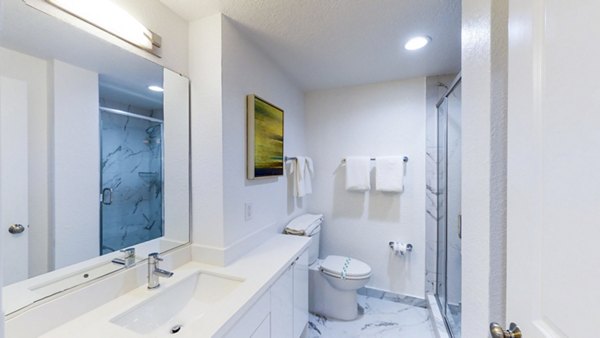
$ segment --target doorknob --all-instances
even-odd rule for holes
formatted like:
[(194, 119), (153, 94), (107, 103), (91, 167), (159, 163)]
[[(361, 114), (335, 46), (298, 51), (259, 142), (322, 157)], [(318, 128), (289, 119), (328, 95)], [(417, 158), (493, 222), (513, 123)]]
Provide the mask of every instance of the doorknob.
[(518, 326), (514, 323), (510, 323), (509, 330), (505, 330), (497, 323), (494, 322), (490, 324), (490, 332), (493, 338), (522, 338), (522, 334), (521, 331)]
[(23, 225), (19, 224), (13, 224), (8, 228), (9, 233), (14, 234), (19, 234), (25, 231), (25, 227)]

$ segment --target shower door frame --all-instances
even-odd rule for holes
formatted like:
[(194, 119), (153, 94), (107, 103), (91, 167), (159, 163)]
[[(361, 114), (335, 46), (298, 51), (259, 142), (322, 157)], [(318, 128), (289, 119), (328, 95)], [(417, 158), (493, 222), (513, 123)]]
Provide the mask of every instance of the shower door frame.
[[(447, 274), (448, 256), (447, 252), (448, 246), (448, 223), (447, 219), (448, 213), (448, 152), (448, 98), (462, 81), (462, 76), (459, 72), (444, 94), (436, 104), (436, 120), (437, 128), (436, 133), (438, 149), (436, 166), (437, 186), (437, 228), (436, 273), (435, 296), (436, 301), (442, 315), (447, 332), (451, 337), (455, 337), (446, 314), (448, 300), (447, 289)], [(440, 133), (441, 129), (440, 122), (440, 108), (445, 105), (446, 115), (444, 134), (444, 146), (441, 150), (440, 143)], [(445, 175), (445, 179), (443, 183), (444, 194), (441, 193), (442, 186), (440, 180), (440, 162), (442, 157), (440, 156), (442, 151), (445, 161), (445, 166), (444, 171)], [(440, 230), (442, 227), (442, 222), (444, 222), (443, 226), (445, 235), (443, 239), (443, 248), (440, 236)], [(444, 207), (440, 209), (440, 201), (443, 195), (444, 199)], [(440, 289), (443, 288), (441, 295), (444, 297), (443, 304), (440, 298)], [(444, 210), (444, 217), (440, 217), (440, 210)], [(440, 263), (443, 263), (443, 271), (439, 271), (442, 268)], [(441, 283), (440, 279), (443, 279), (443, 283)], [(443, 251), (443, 256), (440, 255)]]

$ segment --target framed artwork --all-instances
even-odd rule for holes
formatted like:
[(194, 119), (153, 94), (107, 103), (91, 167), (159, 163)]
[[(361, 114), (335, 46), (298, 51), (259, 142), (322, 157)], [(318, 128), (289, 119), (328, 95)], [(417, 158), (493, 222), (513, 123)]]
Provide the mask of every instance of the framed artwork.
[(247, 178), (252, 179), (276, 176), (282, 176), (284, 168), (284, 111), (281, 109), (255, 95), (247, 95)]

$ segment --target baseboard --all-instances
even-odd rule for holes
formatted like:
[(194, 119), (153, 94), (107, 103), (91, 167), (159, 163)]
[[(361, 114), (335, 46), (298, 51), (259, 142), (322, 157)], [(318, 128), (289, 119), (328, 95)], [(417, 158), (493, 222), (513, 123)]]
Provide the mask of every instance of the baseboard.
[(358, 290), (358, 294), (374, 298), (382, 299), (390, 301), (409, 305), (418, 307), (427, 308), (427, 300), (411, 296), (405, 295), (400, 294), (389, 291), (379, 289), (370, 287), (364, 287)]

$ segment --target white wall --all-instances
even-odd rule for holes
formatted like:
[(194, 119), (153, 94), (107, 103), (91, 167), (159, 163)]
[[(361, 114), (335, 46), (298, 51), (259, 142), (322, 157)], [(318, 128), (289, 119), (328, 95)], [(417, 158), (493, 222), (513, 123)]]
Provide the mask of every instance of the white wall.
[(462, 208), (463, 212), (462, 271), (462, 337), (479, 337), (489, 335), (489, 322), (505, 323), (506, 255), (506, 146), (507, 17), (508, 2), (500, 0), (465, 0), (463, 4), (462, 21), (462, 136)]
[(164, 124), (163, 137), (164, 157), (163, 161), (164, 169), (164, 216), (165, 228), (164, 238), (179, 243), (184, 243), (189, 240), (190, 212), (190, 189), (189, 184), (190, 180), (189, 163), (190, 154), (189, 133), (189, 83), (188, 79), (165, 68), (164, 73)]
[(98, 256), (99, 252), (99, 196), (98, 185), (100, 181), (100, 169), (98, 163), (100, 157), (99, 132), (99, 113), (98, 74), (55, 60), (51, 64), (50, 79), (53, 101), (51, 105), (52, 143), (51, 168), (55, 168), (51, 174), (51, 202), (53, 206), (54, 249), (53, 268), (59, 268)]
[[(372, 267), (373, 273), (368, 286), (422, 298), (424, 294), (425, 260), (425, 134), (426, 110), (425, 77), (406, 80), (313, 92), (306, 94), (306, 136), (309, 154), (314, 160), (316, 173), (313, 183), (314, 194), (309, 203), (309, 211), (325, 214), (325, 221), (321, 236), (321, 258), (333, 254), (350, 256), (366, 262)], [(375, 156), (396, 155), (405, 155), (409, 157), (405, 177), (405, 191), (400, 194), (385, 194), (372, 190), (367, 193), (347, 192), (344, 187), (345, 177), (344, 169), (339, 167), (341, 159), (351, 155)], [(406, 257), (393, 256), (387, 242), (396, 240), (414, 244), (414, 251)]]
[(48, 120), (47, 93), (47, 61), (0, 47), (0, 75), (21, 80), (27, 82), (29, 115), (28, 119), (29, 155), (29, 230), (29, 242), (33, 245), (29, 245), (29, 276), (35, 276), (48, 271), (48, 217), (49, 213), (48, 204), (48, 130), (47, 126)]
[[(264, 237), (282, 229), (287, 220), (303, 211), (302, 202), (291, 198), (291, 181), (286, 177), (250, 181), (246, 179), (246, 95), (256, 94), (285, 110), (285, 154), (304, 155), (304, 95), (278, 68), (272, 61), (239, 32), (234, 23), (220, 14), (194, 21), (190, 25), (190, 72), (192, 87), (192, 129), (193, 235), (196, 255), (199, 259), (215, 264), (226, 264), (234, 260), (261, 243)], [(245, 222), (244, 203), (252, 204), (254, 218)]]
[[(214, 252), (224, 246), (223, 213), (223, 162), (222, 139), (223, 129), (222, 125), (221, 34), (221, 27), (222, 15), (218, 14), (190, 23), (190, 33), (189, 31), (191, 95), (192, 165), (192, 223), (193, 243), (206, 249), (202, 254), (208, 262), (219, 264), (224, 259)], [(211, 253), (211, 257), (206, 256)]]
[[(253, 241), (247, 237), (260, 232), (264, 227), (278, 226), (281, 231), (286, 221), (303, 211), (302, 204), (292, 197), (291, 181), (286, 177), (250, 180), (246, 180), (246, 95), (255, 94), (284, 110), (284, 155), (299, 155), (306, 154), (304, 134), (304, 94), (267, 56), (250, 42), (235, 26), (233, 21), (224, 16), (222, 28), (223, 44), (223, 133), (224, 168), (224, 193), (225, 203), (224, 210), (225, 246), (241, 246), (229, 255), (228, 260), (232, 260), (258, 244), (256, 237)], [(244, 221), (244, 203), (252, 203), (253, 215), (252, 220)]]

